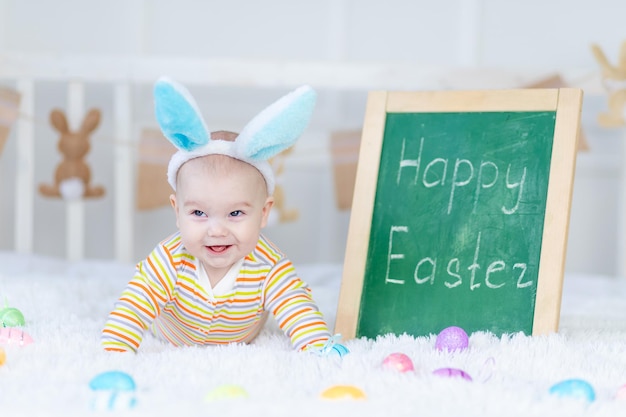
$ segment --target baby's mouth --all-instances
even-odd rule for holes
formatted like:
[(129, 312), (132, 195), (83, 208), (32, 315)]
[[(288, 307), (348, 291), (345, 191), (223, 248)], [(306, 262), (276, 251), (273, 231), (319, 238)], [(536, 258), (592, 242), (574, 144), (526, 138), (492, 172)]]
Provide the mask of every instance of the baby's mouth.
[(231, 245), (215, 245), (211, 246), (207, 246), (208, 250), (214, 253), (222, 253), (227, 250), (230, 246)]

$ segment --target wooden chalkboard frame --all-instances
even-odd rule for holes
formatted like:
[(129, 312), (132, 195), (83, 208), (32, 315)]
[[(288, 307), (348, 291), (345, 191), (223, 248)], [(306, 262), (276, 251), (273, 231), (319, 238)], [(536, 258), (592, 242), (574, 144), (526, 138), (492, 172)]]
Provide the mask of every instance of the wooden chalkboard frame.
[(356, 337), (368, 252), (385, 125), (388, 113), (477, 112), (540, 111), (552, 111), (556, 114), (539, 269), (532, 335), (545, 334), (558, 331), (570, 212), (582, 100), (582, 90), (573, 88), (554, 89), (528, 89), (465, 91), (428, 91), (424, 92), (390, 91), (371, 91), (368, 96), (363, 126), (354, 193), (335, 326), (335, 331), (348, 340)]

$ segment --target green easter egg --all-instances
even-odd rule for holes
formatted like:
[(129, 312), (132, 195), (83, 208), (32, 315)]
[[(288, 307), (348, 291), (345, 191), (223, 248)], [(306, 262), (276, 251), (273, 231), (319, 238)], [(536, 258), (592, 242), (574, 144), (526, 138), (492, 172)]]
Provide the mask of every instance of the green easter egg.
[(19, 327), (25, 325), (25, 320), (23, 315), (18, 309), (14, 308), (4, 308), (0, 310), (0, 321), (4, 327)]

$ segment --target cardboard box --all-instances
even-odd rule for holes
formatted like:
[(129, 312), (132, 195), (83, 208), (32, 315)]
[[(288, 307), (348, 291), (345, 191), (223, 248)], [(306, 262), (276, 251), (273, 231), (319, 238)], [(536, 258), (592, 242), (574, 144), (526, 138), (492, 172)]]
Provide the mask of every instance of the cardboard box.
[(4, 87), (0, 87), (0, 155), (1, 155), (5, 144), (9, 135), (12, 126), (17, 119), (19, 114), (19, 104), (21, 96), (18, 92)]
[(147, 128), (142, 131), (138, 149), (138, 165), (136, 199), (136, 208), (139, 210), (150, 210), (171, 204), (168, 197), (174, 192), (167, 181), (167, 166), (172, 155), (176, 152), (176, 148), (164, 137), (159, 129), (153, 128)]
[(356, 176), (361, 137), (361, 130), (346, 130), (334, 132), (331, 136), (331, 150), (333, 166), (336, 205), (339, 210), (348, 210), (351, 208)]

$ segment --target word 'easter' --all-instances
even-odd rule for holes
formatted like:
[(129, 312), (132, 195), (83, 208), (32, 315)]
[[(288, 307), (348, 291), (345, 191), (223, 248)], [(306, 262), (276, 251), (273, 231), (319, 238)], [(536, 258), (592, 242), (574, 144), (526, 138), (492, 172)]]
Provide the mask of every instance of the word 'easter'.
[[(481, 231), (477, 236), (473, 259), (471, 263), (465, 269), (469, 279), (470, 290), (476, 290), (484, 282), (485, 286), (491, 289), (497, 289), (502, 287), (512, 280), (518, 289), (533, 286), (533, 281), (525, 277), (528, 265), (524, 262), (518, 262), (508, 263), (501, 259), (492, 260), (484, 270), (479, 261), (481, 237)], [(434, 284), (438, 271), (439, 259), (435, 257), (424, 257), (417, 262), (414, 269), (413, 278), (416, 284)], [(393, 238), (395, 233), (409, 233), (409, 226), (391, 226), (390, 230), (386, 270), (385, 283), (398, 284), (405, 284), (405, 279), (393, 278), (391, 272), (392, 263), (399, 262), (406, 262), (404, 253), (393, 253)], [(446, 263), (444, 277), (444, 285), (449, 288), (459, 287), (463, 282), (463, 271), (460, 258), (454, 257)], [(479, 270), (483, 271), (484, 279), (480, 283)]]

